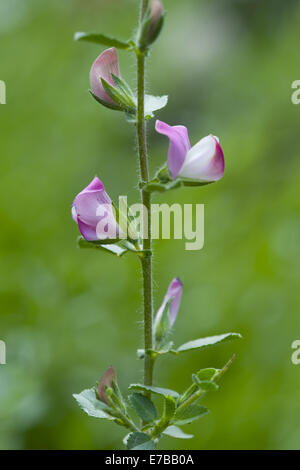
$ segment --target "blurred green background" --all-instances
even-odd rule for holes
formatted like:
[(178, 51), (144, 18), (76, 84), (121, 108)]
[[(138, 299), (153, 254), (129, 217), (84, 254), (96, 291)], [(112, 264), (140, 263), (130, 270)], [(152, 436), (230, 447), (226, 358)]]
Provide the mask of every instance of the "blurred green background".
[[(291, 83), (300, 78), (299, 59), (300, 6), (298, 1), (230, 0), (163, 0), (168, 14), (165, 29), (148, 62), (147, 89), (154, 94), (169, 94), (169, 105), (158, 116), (170, 124), (184, 124), (189, 128), (192, 144), (211, 132), (219, 136), (227, 159), (224, 180), (207, 188), (173, 191), (154, 202), (205, 203), (205, 247), (199, 252), (184, 251), (184, 241), (155, 242), (155, 307), (159, 307), (170, 280), (179, 275), (184, 283), (184, 294), (174, 336), (177, 345), (200, 336), (238, 330), (245, 339), (204, 352), (161, 359), (156, 368), (155, 382), (180, 391), (189, 384), (191, 372), (207, 366), (221, 367), (235, 351), (238, 356), (219, 391), (204, 400), (212, 413), (184, 430), (196, 434), (194, 439), (186, 442), (165, 437), (159, 447), (166, 449), (286, 449), (300, 448), (300, 368), (291, 363), (291, 343), (300, 337), (299, 292), (300, 106), (291, 105)], [(121, 259), (76, 247), (77, 228), (69, 215), (73, 198), (97, 173), (112, 198), (127, 194), (130, 204), (138, 200), (134, 129), (118, 114), (102, 108), (88, 95), (90, 65), (103, 48), (90, 44), (75, 44), (72, 39), (74, 31), (99, 31), (127, 39), (135, 27), (138, 10), (138, 0), (0, 0), (0, 78), (7, 84), (7, 105), (0, 106), (1, 152), (0, 183), (0, 254), (0, 338), (7, 343), (7, 365), (0, 366), (0, 449), (118, 449), (125, 432), (119, 427), (86, 416), (77, 406), (71, 394), (93, 385), (110, 363), (116, 367), (121, 388), (142, 379), (142, 363), (136, 359), (135, 350), (142, 345), (141, 285), (138, 261), (130, 255)], [(155, 170), (166, 158), (168, 141), (154, 132), (154, 120), (149, 125), (151, 169)], [(129, 53), (119, 52), (122, 75), (135, 86), (135, 60)]]

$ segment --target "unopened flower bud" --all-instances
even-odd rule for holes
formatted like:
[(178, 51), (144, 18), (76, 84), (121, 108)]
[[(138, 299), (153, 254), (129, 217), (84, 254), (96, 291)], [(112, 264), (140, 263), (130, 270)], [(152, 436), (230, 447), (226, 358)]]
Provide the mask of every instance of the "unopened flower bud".
[(115, 370), (111, 365), (106, 371), (100, 380), (97, 389), (98, 395), (100, 400), (105, 403), (109, 405), (107, 398), (106, 388), (112, 388), (112, 384), (117, 382), (117, 380)]
[(140, 49), (144, 49), (151, 45), (155, 41), (159, 35), (161, 31), (163, 25), (164, 19), (164, 12), (163, 5), (161, 0), (150, 0), (149, 8), (144, 17), (139, 34), (138, 43)]
[(103, 79), (109, 84), (114, 87), (115, 87), (113, 76), (120, 77), (119, 65), (118, 60), (117, 49), (113, 47), (106, 50), (101, 54), (97, 58), (94, 62), (91, 68), (90, 73), (90, 79), (91, 91), (95, 97), (99, 98), (102, 101), (107, 103), (111, 105), (115, 105), (114, 101), (107, 93), (104, 89), (101, 79)]
[(106, 192), (103, 184), (98, 177), (95, 177), (89, 185), (82, 191), (78, 194), (74, 200), (72, 208), (72, 214), (73, 220), (77, 223), (82, 236), (86, 241), (95, 241), (121, 238), (124, 234), (117, 222), (115, 211), (110, 198)]
[(161, 318), (165, 308), (169, 301), (170, 303), (170, 326), (174, 326), (173, 325), (176, 319), (180, 304), (181, 300), (182, 292), (182, 288), (183, 284), (179, 278), (174, 278), (170, 284), (167, 291), (162, 304), (157, 313), (155, 319), (155, 324), (158, 324)]

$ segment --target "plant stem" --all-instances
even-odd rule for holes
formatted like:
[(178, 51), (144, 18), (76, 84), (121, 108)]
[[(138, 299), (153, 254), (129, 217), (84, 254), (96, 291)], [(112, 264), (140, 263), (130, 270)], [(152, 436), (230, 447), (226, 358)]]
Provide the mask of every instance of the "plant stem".
[[(186, 391), (192, 393), (185, 401), (178, 406), (177, 411), (181, 411), (189, 406), (194, 402), (199, 400), (199, 398), (209, 393), (205, 390), (200, 389), (196, 391), (194, 384)], [(219, 381), (221, 378), (227, 371), (233, 362), (236, 356), (234, 354), (221, 370), (215, 374), (211, 381)]]
[[(147, 256), (141, 258), (143, 278), (144, 328), (144, 346), (145, 350), (144, 369), (144, 385), (152, 385), (153, 365), (153, 360), (146, 351), (153, 348), (153, 333), (152, 329), (153, 317), (152, 282), (152, 257), (151, 248), (152, 244), (151, 239), (151, 194), (141, 189), (141, 198), (144, 210), (143, 217), (143, 250), (147, 250)], [(138, 50), (136, 51), (137, 59), (137, 91), (138, 99), (137, 122), (137, 131), (138, 149), (140, 169), (140, 181), (141, 185), (149, 181), (148, 159), (146, 137), (146, 122), (144, 116), (145, 90), (145, 53)], [(141, 21), (148, 3), (149, 2), (142, 0), (141, 5)], [(151, 394), (145, 393), (149, 396)]]

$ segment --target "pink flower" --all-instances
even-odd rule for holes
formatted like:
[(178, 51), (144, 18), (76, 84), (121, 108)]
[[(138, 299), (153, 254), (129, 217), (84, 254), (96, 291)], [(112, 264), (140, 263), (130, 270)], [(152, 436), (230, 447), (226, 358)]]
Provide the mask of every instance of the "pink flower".
[(168, 166), (173, 179), (180, 177), (202, 182), (212, 182), (221, 179), (224, 173), (225, 166), (224, 155), (218, 138), (212, 135), (209, 135), (203, 138), (195, 145), (191, 148), (187, 127), (181, 126), (172, 126), (160, 121), (156, 121), (156, 131), (161, 134), (165, 135), (169, 138), (170, 142), (168, 154)]
[(102, 84), (101, 79), (102, 78), (112, 86), (115, 87), (115, 84), (113, 79), (112, 74), (119, 78), (120, 75), (117, 52), (116, 48), (112, 47), (104, 51), (94, 62), (91, 68), (90, 73), (90, 81), (91, 89), (92, 93), (102, 101), (107, 102), (111, 104), (115, 104), (112, 98), (108, 95), (104, 89)]
[(86, 240), (91, 241), (110, 239), (116, 239), (121, 235), (121, 231), (117, 223), (115, 216), (115, 212), (113, 208), (111, 200), (106, 192), (103, 184), (98, 177), (95, 177), (89, 185), (75, 197), (72, 207), (72, 215), (73, 219), (77, 224), (82, 235)]
[(112, 388), (112, 382), (117, 383), (116, 373), (114, 368), (112, 367), (114, 366), (110, 366), (106, 371), (100, 380), (97, 389), (98, 395), (100, 400), (105, 403), (108, 404), (106, 389), (106, 387)]
[(170, 284), (167, 291), (162, 304), (157, 313), (155, 319), (155, 325), (158, 325), (159, 321), (161, 318), (166, 307), (168, 302), (171, 300), (170, 305), (170, 326), (174, 326), (173, 325), (176, 319), (180, 304), (182, 293), (182, 281), (178, 278), (174, 278)]

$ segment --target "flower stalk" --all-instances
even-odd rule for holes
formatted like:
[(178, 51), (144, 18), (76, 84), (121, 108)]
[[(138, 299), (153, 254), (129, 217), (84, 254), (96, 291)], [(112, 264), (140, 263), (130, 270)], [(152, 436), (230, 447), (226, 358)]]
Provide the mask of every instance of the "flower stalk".
[[(142, 212), (138, 219), (128, 210), (127, 203), (118, 209), (107, 193), (101, 180), (97, 177), (75, 197), (72, 207), (72, 216), (81, 233), (78, 245), (82, 248), (91, 248), (108, 252), (119, 257), (128, 252), (134, 253), (140, 259), (142, 271), (144, 327), (144, 349), (138, 349), (138, 358), (144, 360), (144, 382), (128, 385), (129, 397), (123, 395), (117, 382), (117, 376), (113, 365), (107, 369), (96, 386), (73, 395), (80, 407), (90, 416), (111, 421), (130, 430), (123, 442), (129, 450), (153, 450), (163, 434), (184, 439), (194, 437), (183, 432), (177, 425), (188, 424), (205, 415), (210, 410), (196, 403), (207, 393), (219, 389), (216, 383), (227, 370), (233, 358), (221, 369), (207, 368), (192, 374), (192, 384), (182, 393), (164, 387), (152, 386), (155, 359), (164, 354), (178, 355), (190, 351), (200, 350), (241, 337), (237, 332), (194, 339), (176, 348), (172, 339), (173, 327), (180, 307), (183, 285), (178, 277), (173, 278), (154, 319), (153, 314), (153, 289), (151, 221), (151, 202), (152, 192), (163, 192), (185, 186), (200, 186), (214, 182), (222, 178), (224, 173), (224, 155), (218, 139), (213, 133), (205, 137), (192, 147), (190, 142), (187, 127), (180, 125), (171, 125), (156, 120), (156, 131), (168, 137), (169, 141), (168, 162), (150, 177), (147, 147), (147, 121), (154, 117), (154, 113), (166, 106), (169, 97), (145, 94), (145, 65), (149, 51), (161, 32), (165, 16), (162, 0), (141, 0), (139, 23), (134, 39), (126, 42), (102, 34), (86, 33), (76, 33), (75, 39), (111, 46), (96, 58), (90, 71), (90, 92), (95, 100), (107, 109), (124, 112), (127, 122), (135, 124), (139, 165), (139, 184)], [(137, 64), (137, 90), (135, 94), (120, 73), (117, 48), (135, 53)], [(151, 399), (152, 394), (163, 399), (163, 407), (160, 411)], [(135, 229), (139, 223), (141, 232), (140, 236)], [(137, 417), (140, 424), (134, 424)]]
[[(153, 308), (152, 279), (152, 254), (151, 250), (152, 246), (151, 237), (151, 194), (143, 189), (141, 189), (141, 200), (145, 211), (143, 215), (143, 250), (147, 250), (148, 256), (141, 258), (143, 281), (143, 299), (144, 321), (144, 345), (145, 351), (153, 348)], [(137, 62), (137, 132), (138, 150), (140, 170), (140, 186), (142, 187), (149, 182), (148, 156), (147, 151), (146, 130), (145, 111), (144, 113), (145, 103), (145, 62), (146, 56), (145, 51), (136, 50)], [(152, 385), (153, 367), (154, 363), (153, 359), (149, 354), (145, 354), (144, 363), (144, 385)], [(141, 21), (148, 2), (143, 0), (141, 6)], [(147, 391), (146, 395), (151, 395)]]

